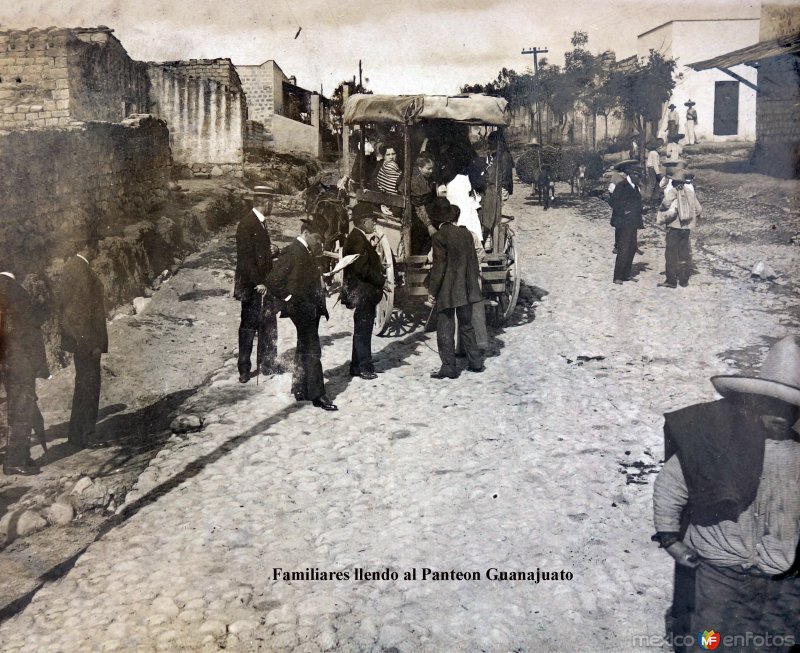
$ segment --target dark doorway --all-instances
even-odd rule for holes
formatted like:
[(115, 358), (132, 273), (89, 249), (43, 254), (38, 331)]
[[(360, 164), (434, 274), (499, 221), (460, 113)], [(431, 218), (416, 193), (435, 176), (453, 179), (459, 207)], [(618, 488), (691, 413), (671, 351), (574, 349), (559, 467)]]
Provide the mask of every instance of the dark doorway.
[(739, 81), (717, 81), (715, 85), (714, 122), (713, 129), (714, 135), (736, 135), (738, 131)]

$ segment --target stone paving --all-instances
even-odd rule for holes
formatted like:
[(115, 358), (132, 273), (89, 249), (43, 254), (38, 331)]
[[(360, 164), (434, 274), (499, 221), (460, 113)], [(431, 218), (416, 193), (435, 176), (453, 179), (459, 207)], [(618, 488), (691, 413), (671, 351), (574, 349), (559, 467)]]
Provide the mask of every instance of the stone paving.
[[(529, 202), (521, 185), (511, 200), (524, 283), (548, 293), (534, 309), (522, 307), (515, 324), (496, 334), (485, 374), (438, 382), (427, 376), (438, 364), (434, 334), (374, 340), (379, 379), (373, 383), (347, 377), (351, 314), (338, 304), (321, 330), (328, 389), (341, 410), (329, 414), (289, 399), (289, 374), (241, 387), (230, 359), (186, 408), (209, 417), (203, 433), (173, 437), (140, 478), (123, 511), (124, 521), (90, 546), (66, 575), (42, 588), (23, 612), (0, 626), (2, 651), (420, 651), (637, 651), (635, 636), (661, 635), (671, 594), (672, 560), (651, 543), (651, 479), (662, 454), (661, 413), (714, 395), (708, 377), (733, 370), (721, 353), (766, 344), (786, 332), (779, 322), (797, 301), (754, 291), (751, 281), (713, 275), (702, 259), (688, 289), (656, 288), (663, 262), (663, 234), (650, 230), (636, 283), (613, 286), (613, 234), (606, 221), (589, 220), (564, 207), (544, 212)], [(489, 580), (488, 569), (554, 573), (560, 580)], [(478, 572), (481, 580), (423, 579), (424, 568), (440, 573)], [(292, 354), (294, 331), (280, 320), (280, 351)], [(357, 580), (358, 570), (399, 574), (397, 579)], [(315, 580), (275, 578), (276, 569), (314, 576)]]

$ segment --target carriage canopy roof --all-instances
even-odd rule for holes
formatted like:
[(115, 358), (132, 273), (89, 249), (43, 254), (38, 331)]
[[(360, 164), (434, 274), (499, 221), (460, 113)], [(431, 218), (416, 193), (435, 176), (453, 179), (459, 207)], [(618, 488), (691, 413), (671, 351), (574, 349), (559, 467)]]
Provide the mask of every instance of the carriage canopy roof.
[(480, 94), (469, 94), (449, 96), (409, 95), (384, 95), (356, 94), (347, 99), (344, 109), (344, 124), (352, 124), (368, 122), (390, 122), (412, 124), (422, 120), (445, 119), (475, 124), (504, 126), (510, 123), (506, 99)]

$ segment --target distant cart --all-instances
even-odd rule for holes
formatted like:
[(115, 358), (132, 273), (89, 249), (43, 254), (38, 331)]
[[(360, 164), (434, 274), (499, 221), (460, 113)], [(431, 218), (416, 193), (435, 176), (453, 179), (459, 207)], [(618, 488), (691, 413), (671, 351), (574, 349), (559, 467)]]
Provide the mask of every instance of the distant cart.
[[(378, 250), (389, 284), (376, 315), (375, 330), (379, 335), (389, 331), (394, 307), (428, 295), (427, 282), (430, 269), (427, 253), (411, 252), (411, 228), (413, 217), (411, 201), (411, 173), (414, 163), (412, 143), (419, 143), (422, 131), (438, 122), (444, 129), (453, 124), (484, 126), (501, 130), (510, 123), (506, 100), (500, 98), (480, 95), (434, 96), (420, 95), (398, 96), (358, 94), (348, 98), (344, 107), (344, 124), (361, 126), (360, 152), (364, 151), (365, 126), (372, 125), (392, 126), (401, 133), (404, 147), (403, 183), (399, 193), (385, 193), (364, 188), (363, 182), (352, 192), (356, 199), (391, 207), (397, 215), (379, 218), (376, 231), (379, 235)], [(513, 218), (504, 216), (496, 222), (492, 238), (494, 246), (482, 266), (483, 292), (487, 308), (487, 319), (499, 326), (509, 320), (516, 306), (520, 287), (519, 269), (513, 231), (508, 224)], [(497, 173), (495, 184), (498, 215), (502, 215), (502, 202), (499, 166), (495, 166)], [(501, 137), (495, 157), (500, 157)], [(403, 279), (403, 285), (395, 285), (395, 279)], [(346, 170), (350, 170), (349, 161), (345, 161)]]

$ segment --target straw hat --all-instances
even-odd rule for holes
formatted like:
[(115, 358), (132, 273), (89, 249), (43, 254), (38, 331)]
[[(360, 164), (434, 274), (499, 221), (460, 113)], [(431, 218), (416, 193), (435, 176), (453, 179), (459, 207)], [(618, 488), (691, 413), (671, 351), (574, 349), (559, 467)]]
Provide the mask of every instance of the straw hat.
[(695, 105), (696, 103), (690, 99), (688, 101), (684, 103), (684, 106), (690, 107)]
[(711, 381), (717, 391), (724, 397), (734, 393), (742, 393), (768, 396), (800, 407), (800, 337), (791, 335), (785, 337), (774, 345), (768, 353), (757, 376), (733, 375), (713, 376)]
[(269, 185), (261, 185), (253, 187), (253, 197), (275, 197), (279, 194), (273, 186)]

